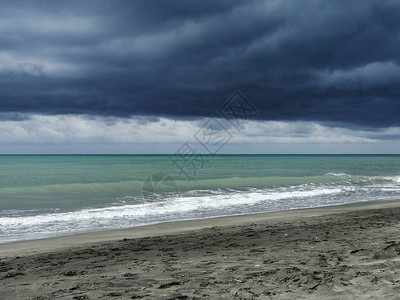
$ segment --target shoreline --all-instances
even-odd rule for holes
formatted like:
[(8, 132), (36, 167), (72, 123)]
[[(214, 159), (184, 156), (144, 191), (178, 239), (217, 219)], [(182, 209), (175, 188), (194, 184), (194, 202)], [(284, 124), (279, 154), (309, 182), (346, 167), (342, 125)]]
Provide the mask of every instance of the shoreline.
[(400, 200), (361, 202), (346, 205), (249, 215), (164, 223), (140, 227), (0, 245), (0, 287), (3, 299), (169, 299), (384, 299), (397, 299), (400, 294)]
[(140, 238), (182, 234), (206, 228), (226, 226), (245, 225), (276, 220), (289, 220), (302, 217), (312, 217), (349, 212), (357, 210), (363, 210), (396, 207), (400, 206), (400, 199), (393, 199), (389, 200), (377, 200), (311, 208), (294, 209), (290, 210), (259, 213), (205, 218), (201, 219), (179, 220), (126, 228), (97, 231), (37, 239), (18, 241), (0, 244), (0, 258), (15, 255), (26, 255), (38, 253), (47, 252), (97, 243), (117, 241), (123, 239), (136, 239)]

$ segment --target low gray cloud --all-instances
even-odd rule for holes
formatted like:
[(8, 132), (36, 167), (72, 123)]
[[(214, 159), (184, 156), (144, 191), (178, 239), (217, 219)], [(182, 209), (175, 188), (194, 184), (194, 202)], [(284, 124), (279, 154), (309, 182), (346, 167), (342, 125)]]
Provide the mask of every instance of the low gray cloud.
[(225, 99), (235, 90), (241, 90), (259, 110), (258, 118), (263, 120), (314, 121), (353, 126), (389, 127), (399, 126), (400, 64), (399, 56), (400, 2), (387, 0), (345, 1), (157, 1), (142, 0), (136, 1), (4, 1), (0, 3), (0, 109), (3, 117), (26, 113), (49, 114), (79, 114), (124, 117), (143, 115), (184, 119), (214, 116)]
[(400, 128), (388, 128), (376, 130), (350, 129), (328, 126), (313, 122), (256, 121), (252, 120), (242, 120), (239, 128), (226, 126), (230, 123), (225, 119), (214, 119), (202, 118), (194, 120), (180, 120), (165, 118), (154, 119), (143, 116), (137, 116), (131, 118), (102, 117), (75, 115), (66, 116), (62, 115), (53, 116), (36, 115), (24, 120), (12, 120), (0, 122), (0, 145), (34, 145), (79, 144), (83, 145), (92, 144), (157, 144), (175, 143), (177, 148), (186, 142), (193, 143), (201, 142), (204, 130), (210, 130), (209, 124), (223, 124), (223, 128), (217, 137), (230, 136), (229, 143), (245, 145), (254, 144), (308, 144), (317, 143), (321, 144), (332, 143), (338, 145), (348, 143), (362, 143), (368, 146), (386, 140), (397, 140), (400, 134)]

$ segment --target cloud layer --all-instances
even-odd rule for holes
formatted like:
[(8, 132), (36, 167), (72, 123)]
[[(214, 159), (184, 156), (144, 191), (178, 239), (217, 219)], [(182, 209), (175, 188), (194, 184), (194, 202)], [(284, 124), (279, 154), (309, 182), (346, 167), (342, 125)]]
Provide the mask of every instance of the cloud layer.
[(355, 126), (387, 127), (400, 125), (400, 53), (400, 2), (391, 0), (357, 0), (320, 1), (316, 0), (294, 1), (210, 1), (156, 1), (150, 0), (128, 1), (37, 1), (30, 3), (19, 1), (2, 1), (0, 7), (0, 119), (20, 120), (32, 113), (51, 115), (62, 114), (125, 117), (144, 115), (178, 119), (182, 120), (194, 117), (210, 117), (217, 114), (218, 109), (233, 91), (241, 90), (259, 111), (258, 118), (262, 120), (319, 122), (351, 128)]
[(80, 144), (161, 144), (168, 143), (183, 144), (187, 142), (197, 144), (199, 140), (195, 136), (201, 137), (203, 132), (210, 133), (216, 142), (218, 137), (230, 135), (229, 144), (311, 144), (315, 143), (322, 144), (337, 144), (360, 143), (367, 144), (376, 143), (385, 140), (397, 140), (400, 135), (400, 128), (389, 128), (378, 130), (349, 129), (322, 125), (314, 122), (255, 121), (249, 120), (240, 122), (240, 127), (233, 127), (226, 119), (216, 119), (223, 127), (223, 131), (210, 132), (210, 121), (215, 119), (181, 120), (162, 118), (150, 120), (146, 117), (124, 118), (106, 117), (108, 118), (96, 117), (89, 118), (81, 115), (61, 116), (32, 115), (29, 119), (23, 120), (0, 122), (0, 145), (11, 144), (19, 145)]

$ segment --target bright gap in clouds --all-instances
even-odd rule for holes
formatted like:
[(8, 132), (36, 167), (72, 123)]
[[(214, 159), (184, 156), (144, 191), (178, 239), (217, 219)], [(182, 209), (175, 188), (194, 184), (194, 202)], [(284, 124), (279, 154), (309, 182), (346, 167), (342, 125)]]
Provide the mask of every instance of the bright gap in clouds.
[[(32, 115), (25, 120), (9, 121), (0, 121), (0, 153), (74, 153), (174, 153), (182, 143), (188, 142), (194, 145), (198, 143), (195, 138), (195, 134), (200, 131), (209, 119), (183, 120), (142, 116), (129, 118), (91, 117), (80, 115), (60, 115), (56, 116), (38, 115)], [(247, 120), (239, 120), (239, 128), (233, 127), (227, 120), (217, 119), (228, 131), (231, 138), (221, 149), (220, 153), (395, 153), (399, 153), (399, 145), (400, 127), (394, 127), (368, 130), (364, 129), (328, 126), (314, 122), (259, 121)], [(200, 145), (196, 145), (199, 151), (206, 153)]]

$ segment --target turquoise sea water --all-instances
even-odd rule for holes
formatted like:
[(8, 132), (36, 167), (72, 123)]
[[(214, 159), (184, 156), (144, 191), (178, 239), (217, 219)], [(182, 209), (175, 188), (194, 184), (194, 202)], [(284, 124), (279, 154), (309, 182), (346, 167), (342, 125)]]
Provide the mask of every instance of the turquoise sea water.
[(190, 156), (182, 157), (171, 155), (54, 155), (20, 156), (2, 155), (0, 159), (0, 243), (100, 230), (120, 228), (176, 220), (283, 210), (341, 204), (345, 203), (396, 198), (400, 198), (400, 156), (396, 155), (225, 155), (194, 157)]

